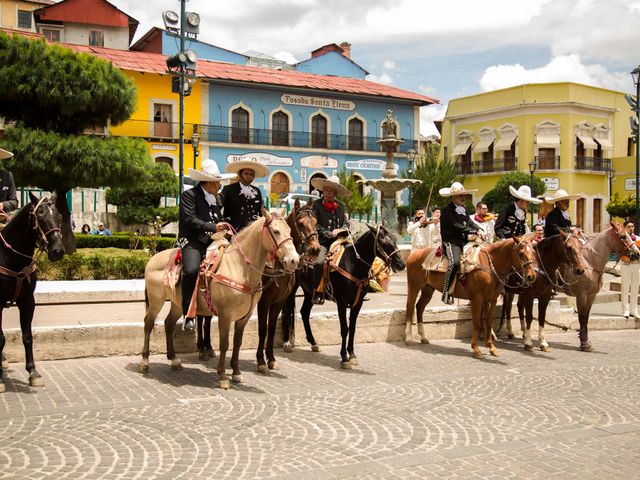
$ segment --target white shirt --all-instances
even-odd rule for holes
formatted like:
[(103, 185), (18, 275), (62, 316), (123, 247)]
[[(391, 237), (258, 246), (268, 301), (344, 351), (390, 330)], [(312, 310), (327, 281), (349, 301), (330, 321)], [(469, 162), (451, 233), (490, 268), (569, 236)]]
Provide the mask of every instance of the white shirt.
[(440, 229), (440, 223), (435, 223), (429, 224), (428, 229), (428, 243), (427, 241), (429, 247), (437, 247), (442, 243)]
[(407, 228), (407, 232), (411, 234), (412, 240), (412, 250), (425, 248), (428, 246), (427, 241), (427, 233), (428, 226), (421, 227), (421, 221), (419, 220), (415, 222), (410, 222)]

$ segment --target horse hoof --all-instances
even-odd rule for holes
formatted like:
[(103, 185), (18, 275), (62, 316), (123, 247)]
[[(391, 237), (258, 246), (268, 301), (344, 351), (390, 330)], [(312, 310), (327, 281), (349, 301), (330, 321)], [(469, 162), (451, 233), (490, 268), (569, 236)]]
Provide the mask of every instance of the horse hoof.
[(513, 333), (509, 334), (508, 333), (507, 337), (509, 340), (513, 340), (515, 337)]
[(580, 347), (580, 351), (587, 352), (594, 352), (595, 350), (592, 345), (588, 344), (589, 345), (581, 345)]
[(210, 359), (209, 352), (207, 351), (199, 351), (198, 354), (198, 359), (202, 361), (206, 361)]
[(231, 381), (234, 383), (243, 383), (242, 375), (240, 374), (234, 374), (233, 376), (232, 374)]
[(214, 358), (216, 357), (216, 353), (215, 350), (211, 349), (207, 349), (206, 352), (208, 353), (209, 357), (210, 358)]
[(532, 352), (533, 350), (533, 345), (531, 345), (525, 344), (524, 346), (524, 350), (528, 352)]
[(230, 383), (228, 379), (222, 379), (224, 380), (219, 380), (218, 387), (224, 390), (228, 390), (230, 387)]
[(478, 359), (482, 359), (484, 357), (484, 353), (483, 353), (479, 351), (474, 351), (473, 354), (473, 358)]
[(147, 374), (149, 370), (149, 365), (147, 364), (139, 364), (139, 373), (143, 374)]
[(319, 345), (317, 344), (313, 344), (311, 348), (312, 352), (321, 352), (321, 349)]
[(175, 371), (179, 371), (183, 369), (183, 367), (180, 361), (178, 360), (174, 360), (176, 361), (172, 361), (171, 366), (171, 370)]
[(342, 361), (341, 364), (341, 368), (344, 369), (352, 369), (352, 364), (348, 361)]
[(358, 361), (357, 357), (353, 356), (349, 358), (349, 363), (353, 366), (357, 366), (359, 365), (359, 361)]
[(279, 365), (277, 361), (273, 361), (268, 363), (268, 368), (272, 370), (278, 370), (280, 369)]
[(551, 348), (547, 345), (540, 345), (540, 350), (543, 352), (550, 352), (551, 350)]
[(425, 344), (426, 345), (430, 344), (430, 340), (429, 342), (428, 338), (421, 338), (421, 344)]
[(501, 353), (496, 349), (492, 350), (490, 350), (490, 354), (495, 357), (500, 357), (501, 355)]
[(259, 374), (265, 374), (269, 373), (269, 370), (266, 364), (259, 364), (257, 368)]
[(283, 346), (283, 350), (285, 353), (289, 353), (293, 352), (293, 345), (287, 342)]
[(408, 346), (412, 346), (416, 343), (411, 339), (407, 339), (406, 341), (405, 339), (405, 345)]
[(29, 380), (29, 385), (32, 387), (44, 387), (44, 381), (42, 377), (38, 376), (36, 377), (30, 377)]

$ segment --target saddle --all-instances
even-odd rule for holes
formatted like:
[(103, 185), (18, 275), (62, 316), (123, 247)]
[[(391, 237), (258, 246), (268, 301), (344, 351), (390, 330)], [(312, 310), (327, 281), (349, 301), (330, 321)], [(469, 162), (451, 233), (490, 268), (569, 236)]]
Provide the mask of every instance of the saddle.
[[(480, 253), (483, 245), (482, 243), (478, 243), (474, 240), (473, 242), (470, 242), (465, 245), (461, 257), (459, 276), (463, 276), (473, 271), (477, 266)], [(442, 255), (441, 246), (428, 253), (422, 265), (425, 270), (443, 273), (447, 270), (449, 263), (449, 259), (444, 255)]]

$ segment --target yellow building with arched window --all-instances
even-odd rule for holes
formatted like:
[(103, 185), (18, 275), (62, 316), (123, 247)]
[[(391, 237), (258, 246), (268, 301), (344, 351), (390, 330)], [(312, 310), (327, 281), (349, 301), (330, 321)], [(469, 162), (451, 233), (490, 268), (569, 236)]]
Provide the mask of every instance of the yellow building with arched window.
[(571, 204), (571, 219), (588, 233), (599, 232), (608, 221), (609, 217), (605, 208), (613, 191), (624, 195), (635, 194), (635, 146), (631, 140), (629, 118), (633, 113), (621, 92), (568, 82), (543, 84), (528, 84), (451, 100), (442, 127), (440, 159), (447, 157), (457, 162), (459, 173), (465, 176), (465, 187), (479, 190), (473, 200), (478, 201), (490, 190), (504, 173), (518, 170), (529, 173), (531, 167), (535, 167), (535, 175), (545, 181), (549, 196), (561, 188), (585, 197)]

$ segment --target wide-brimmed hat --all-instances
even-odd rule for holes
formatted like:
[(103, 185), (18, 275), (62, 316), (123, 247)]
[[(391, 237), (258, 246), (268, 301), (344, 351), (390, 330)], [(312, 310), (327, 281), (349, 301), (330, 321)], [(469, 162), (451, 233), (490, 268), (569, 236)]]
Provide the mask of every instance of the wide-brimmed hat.
[(235, 177), (235, 174), (225, 173), (220, 173), (219, 167), (215, 161), (211, 159), (207, 159), (202, 162), (201, 169), (197, 170), (192, 168), (188, 168), (188, 176), (194, 180), (203, 182), (214, 181), (225, 182)]
[(344, 196), (350, 196), (351, 194), (350, 190), (341, 184), (338, 176), (334, 175), (328, 178), (316, 177), (311, 180), (311, 185), (316, 188), (320, 191), (326, 186), (332, 188), (336, 191), (337, 195)]
[(470, 194), (477, 191), (477, 189), (469, 190), (465, 189), (465, 187), (459, 182), (455, 182), (449, 187), (441, 188), (439, 191), (440, 196), (447, 197), (458, 195), (465, 195)]
[(240, 170), (247, 169), (253, 170), (255, 174), (255, 178), (259, 178), (267, 176), (269, 172), (269, 170), (267, 166), (259, 162), (251, 160), (241, 160), (228, 163), (225, 167), (225, 171), (231, 173), (238, 174)]
[(516, 198), (524, 200), (531, 203), (538, 204), (542, 203), (542, 200), (539, 199), (532, 196), (530, 187), (527, 185), (522, 185), (516, 190), (513, 186), (509, 185), (509, 190), (512, 196)]
[(566, 200), (575, 200), (583, 197), (579, 194), (569, 194), (565, 189), (560, 189), (555, 192), (554, 197), (545, 197), (545, 201), (550, 204), (553, 204), (559, 201)]
[(0, 160), (1, 160), (13, 157), (14, 154), (13, 153), (8, 151), (1, 148), (0, 149)]

